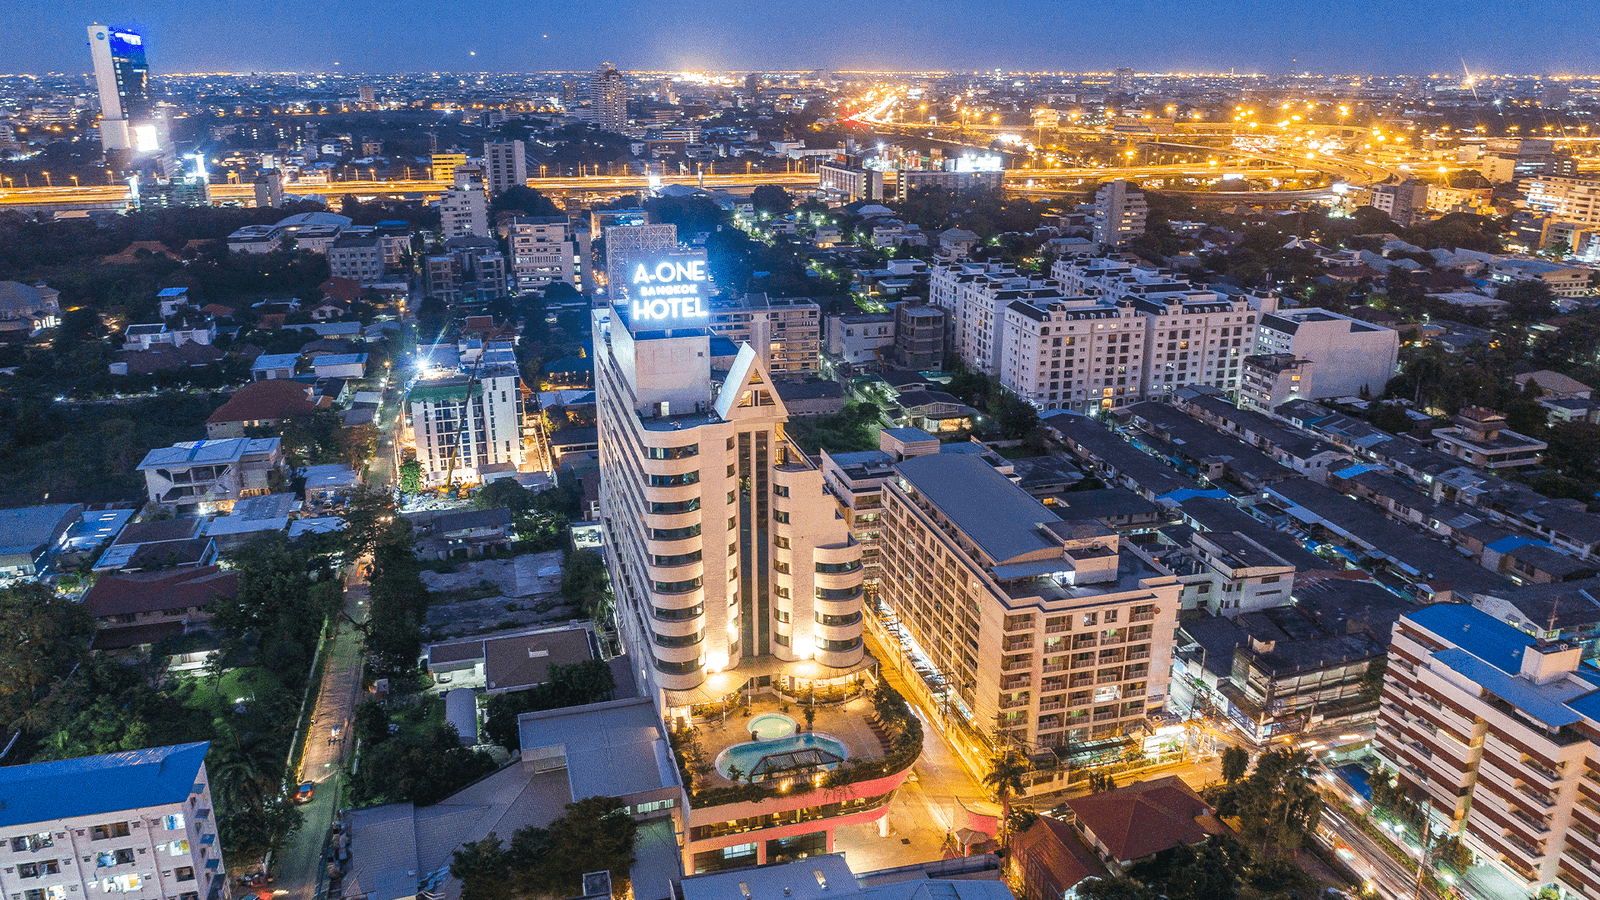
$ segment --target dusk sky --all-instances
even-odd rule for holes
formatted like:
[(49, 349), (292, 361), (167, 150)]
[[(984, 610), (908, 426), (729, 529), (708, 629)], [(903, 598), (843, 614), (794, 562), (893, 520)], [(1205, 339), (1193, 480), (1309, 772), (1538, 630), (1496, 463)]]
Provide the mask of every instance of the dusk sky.
[(149, 38), (152, 72), (336, 70), (348, 72), (483, 71), (508, 72), (590, 68), (607, 59), (624, 69), (951, 69), (1106, 70), (1123, 64), (1144, 71), (1458, 72), (1464, 62), (1475, 72), (1592, 73), (1600, 70), (1600, 12), (1590, 3), (1475, 0), (1345, 0), (1341, 2), (1226, 0), (1174, 3), (1103, 0), (847, 0), (777, 3), (756, 0), (635, 0), (458, 2), (454, 0), (275, 0), (251, 4), (175, 0), (7, 0), (0, 24), (0, 73), (88, 72), (85, 26), (94, 21), (141, 26)]

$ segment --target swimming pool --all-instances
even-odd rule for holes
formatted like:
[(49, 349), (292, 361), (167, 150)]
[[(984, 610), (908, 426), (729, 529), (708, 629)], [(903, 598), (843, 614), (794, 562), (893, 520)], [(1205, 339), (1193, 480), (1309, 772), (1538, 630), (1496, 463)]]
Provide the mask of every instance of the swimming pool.
[(741, 782), (753, 774), (756, 780), (788, 772), (807, 772), (833, 769), (848, 757), (848, 751), (841, 741), (830, 735), (812, 732), (735, 745), (724, 750), (715, 761), (716, 770), (725, 777), (729, 777), (730, 767), (737, 766), (741, 774)]
[(768, 741), (792, 735), (797, 731), (796, 721), (792, 717), (779, 713), (769, 713), (756, 716), (749, 721), (747, 730), (755, 735), (757, 741)]

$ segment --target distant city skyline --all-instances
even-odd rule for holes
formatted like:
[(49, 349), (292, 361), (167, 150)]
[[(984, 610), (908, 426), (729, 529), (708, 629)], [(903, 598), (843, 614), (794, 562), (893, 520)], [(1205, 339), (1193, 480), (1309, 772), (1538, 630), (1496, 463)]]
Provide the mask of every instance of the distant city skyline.
[(1151, 72), (1418, 74), (1459, 72), (1533, 74), (1600, 74), (1600, 55), (1590, 37), (1600, 31), (1600, 13), (1585, 5), (1495, 0), (1348, 0), (1344, 4), (1210, 0), (1182, 4), (1093, 0), (1068, 7), (1051, 0), (1015, 0), (1001, 4), (966, 0), (819, 2), (776, 22), (753, 0), (619, 0), (604, 6), (525, 5), (494, 7), (447, 0), (342, 0), (337, 4), (281, 0), (264, 16), (223, 4), (199, 5), (170, 0), (11, 0), (0, 39), (0, 74), (88, 73), (92, 69), (83, 29), (91, 22), (135, 26), (149, 34), (152, 74), (271, 71), (392, 74), (426, 72), (528, 72), (589, 69), (609, 59), (625, 70), (792, 70), (833, 69), (1107, 71), (1120, 65)]

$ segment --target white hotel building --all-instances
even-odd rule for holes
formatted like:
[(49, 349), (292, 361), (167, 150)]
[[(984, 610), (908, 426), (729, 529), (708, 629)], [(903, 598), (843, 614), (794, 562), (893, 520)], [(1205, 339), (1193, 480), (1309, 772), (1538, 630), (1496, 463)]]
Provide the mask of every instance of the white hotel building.
[(437, 487), (449, 480), (464, 482), (481, 481), (481, 468), (509, 464), (519, 470), (523, 464), (521, 381), (515, 360), (508, 347), (490, 346), (485, 352), (488, 356), (476, 368), (476, 379), (466, 370), (418, 382), (408, 394), (411, 428), (424, 484)]
[(733, 357), (715, 356), (705, 317), (661, 325), (632, 322), (625, 307), (594, 311), (594, 349), (601, 473), (600, 506), (619, 626), (640, 678), (665, 715), (727, 697), (746, 687), (795, 690), (852, 679), (872, 663), (862, 647), (862, 552), (823, 486), (822, 472), (785, 436), (786, 411), (756, 348), (744, 343)]

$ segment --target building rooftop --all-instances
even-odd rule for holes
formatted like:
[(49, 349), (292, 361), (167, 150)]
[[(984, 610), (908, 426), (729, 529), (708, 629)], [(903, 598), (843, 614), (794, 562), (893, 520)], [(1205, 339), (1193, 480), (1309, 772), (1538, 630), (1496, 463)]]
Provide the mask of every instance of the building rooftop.
[(615, 796), (643, 793), (679, 785), (679, 774), (653, 703), (648, 698), (632, 698), (569, 708), (526, 713), (518, 717), (520, 744), (525, 759), (537, 757), (542, 749), (560, 747), (567, 761), (567, 771), (572, 797)]
[(239, 576), (237, 572), (223, 572), (216, 565), (201, 568), (134, 573), (103, 574), (83, 597), (83, 604), (96, 619), (176, 608), (207, 607), (218, 597), (232, 597), (238, 594)]
[(896, 465), (896, 471), (923, 497), (931, 503), (995, 564), (1040, 551), (1060, 549), (1059, 541), (1044, 535), (1039, 526), (1063, 520), (977, 456), (944, 453), (906, 459)]
[(234, 464), (248, 454), (269, 454), (276, 451), (280, 443), (280, 438), (251, 439), (247, 437), (212, 441), (182, 442), (167, 448), (151, 449), (136, 469), (142, 471), (159, 468), (186, 468), (196, 466)]
[(0, 510), (0, 556), (35, 553), (48, 544), (74, 519), (83, 512), (83, 506), (75, 504), (57, 504), (53, 505)]
[(209, 744), (203, 742), (0, 768), (0, 826), (8, 827), (184, 803), (195, 789)]
[(1179, 845), (1196, 844), (1215, 834), (1226, 833), (1226, 828), (1203, 799), (1176, 776), (1168, 776), (1070, 800), (1066, 803), (1077, 816), (1080, 826), (1090, 831), (1111, 856), (1122, 863), (1138, 860)]

